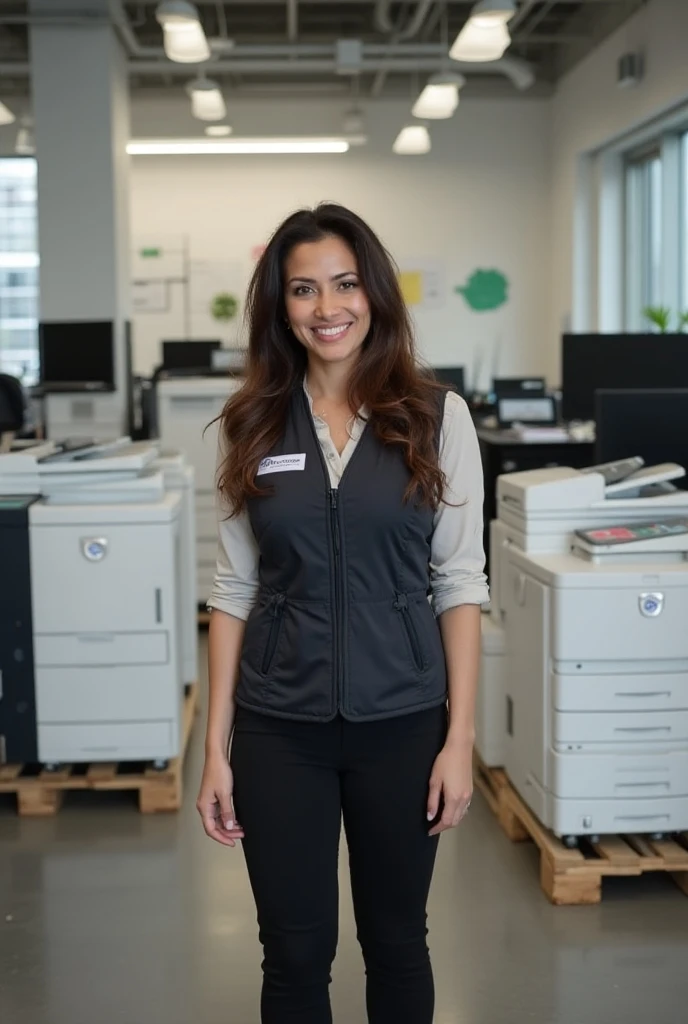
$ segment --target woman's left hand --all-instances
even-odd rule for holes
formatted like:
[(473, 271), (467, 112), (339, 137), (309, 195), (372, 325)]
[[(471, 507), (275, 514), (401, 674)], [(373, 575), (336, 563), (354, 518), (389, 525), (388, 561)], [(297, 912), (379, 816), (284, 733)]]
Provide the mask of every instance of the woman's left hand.
[(442, 814), (428, 834), (433, 836), (457, 826), (466, 814), (470, 805), (473, 789), (472, 757), (473, 751), (473, 742), (460, 740), (454, 741), (448, 740), (435, 761), (430, 781), (427, 814), (428, 821), (435, 821), (442, 805)]

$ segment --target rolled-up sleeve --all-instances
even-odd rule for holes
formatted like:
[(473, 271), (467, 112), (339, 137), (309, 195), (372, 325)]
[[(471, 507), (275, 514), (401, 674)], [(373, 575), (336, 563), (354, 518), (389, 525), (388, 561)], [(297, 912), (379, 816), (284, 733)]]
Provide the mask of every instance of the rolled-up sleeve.
[(484, 572), (485, 562), (483, 539), (483, 477), (479, 446), (474, 426), (466, 402), (453, 392), (447, 393), (440, 446), (440, 465), (447, 479), (446, 501), (441, 504), (435, 515), (431, 552), (431, 587), (433, 608), (437, 616), (453, 607), (463, 604), (485, 604), (489, 596), (486, 576)]
[[(214, 608), (243, 620), (247, 619), (257, 597), (259, 553), (257, 544), (246, 510), (230, 519), (228, 506), (217, 492), (216, 501), (218, 548), (216, 570), (213, 586), (207, 605), (209, 610)], [(219, 445), (218, 450), (218, 469), (224, 455)]]

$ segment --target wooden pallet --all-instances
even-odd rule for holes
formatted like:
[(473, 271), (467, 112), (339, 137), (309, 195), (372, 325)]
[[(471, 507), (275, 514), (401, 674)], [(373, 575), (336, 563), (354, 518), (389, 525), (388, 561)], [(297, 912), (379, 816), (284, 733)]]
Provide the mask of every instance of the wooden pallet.
[(126, 762), (63, 766), (59, 771), (49, 772), (25, 765), (0, 765), (0, 793), (16, 793), (19, 816), (51, 816), (58, 812), (66, 792), (76, 790), (94, 790), (101, 791), (138, 790), (139, 810), (146, 814), (167, 811), (176, 811), (181, 807), (183, 791), (183, 764), (189, 741), (198, 700), (198, 684), (187, 686), (183, 712), (183, 741), (181, 754), (170, 761), (167, 769), (159, 772), (150, 767), (132, 770)]
[(602, 879), (607, 876), (638, 876), (649, 871), (666, 871), (682, 891), (688, 896), (688, 833), (657, 841), (638, 835), (602, 836), (598, 842), (581, 841), (579, 849), (569, 849), (537, 820), (515, 791), (502, 768), (488, 768), (476, 754), (474, 761), (474, 777), (476, 786), (483, 795), (508, 837), (513, 841), (532, 840), (540, 850), (540, 880), (543, 891), (551, 902), (558, 905), (598, 904), (602, 896)]

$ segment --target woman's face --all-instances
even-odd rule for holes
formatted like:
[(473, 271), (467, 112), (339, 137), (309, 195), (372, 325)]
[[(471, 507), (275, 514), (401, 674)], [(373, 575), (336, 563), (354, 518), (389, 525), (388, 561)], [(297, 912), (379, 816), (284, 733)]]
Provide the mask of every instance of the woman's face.
[(371, 326), (371, 316), (368, 298), (359, 278), (357, 262), (353, 252), (340, 237), (329, 236), (317, 242), (299, 244), (292, 249), (285, 262), (285, 296), (286, 314), (294, 335), (308, 352), (309, 356), (325, 363), (355, 362)]

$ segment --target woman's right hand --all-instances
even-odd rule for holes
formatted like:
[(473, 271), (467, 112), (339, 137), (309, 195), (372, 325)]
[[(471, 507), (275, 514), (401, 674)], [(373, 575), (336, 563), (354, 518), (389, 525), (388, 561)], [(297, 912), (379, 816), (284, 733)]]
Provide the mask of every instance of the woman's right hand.
[(233, 806), (233, 775), (226, 756), (216, 755), (206, 757), (202, 780), (196, 806), (202, 820), (204, 830), (209, 837), (222, 845), (232, 847), (236, 846), (236, 840), (244, 838), (244, 833), (235, 816)]

